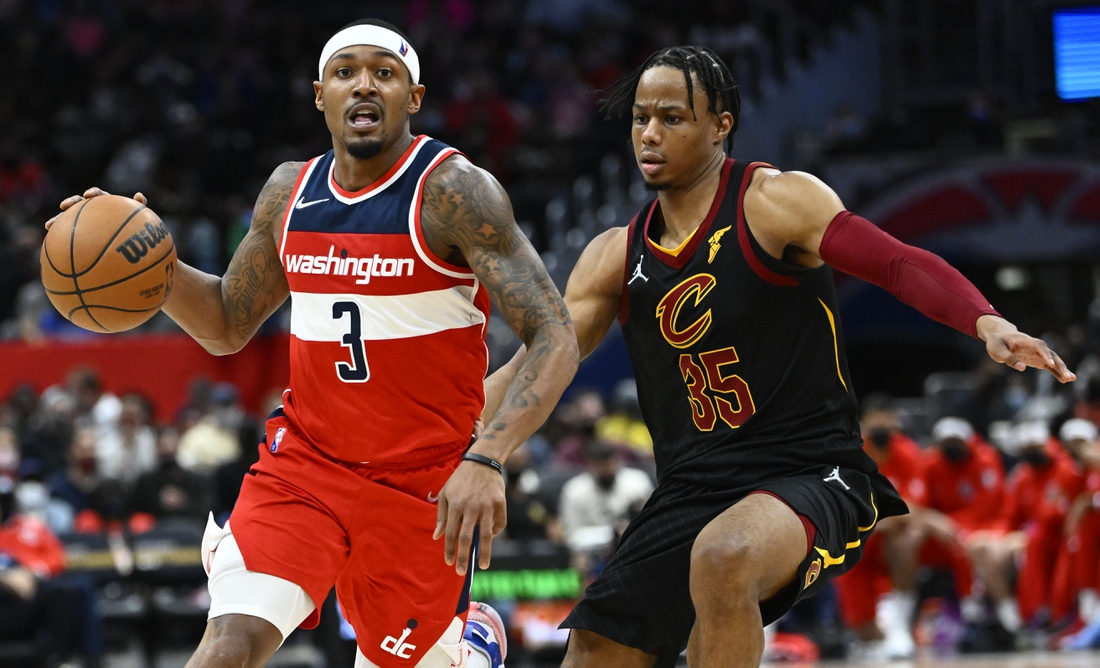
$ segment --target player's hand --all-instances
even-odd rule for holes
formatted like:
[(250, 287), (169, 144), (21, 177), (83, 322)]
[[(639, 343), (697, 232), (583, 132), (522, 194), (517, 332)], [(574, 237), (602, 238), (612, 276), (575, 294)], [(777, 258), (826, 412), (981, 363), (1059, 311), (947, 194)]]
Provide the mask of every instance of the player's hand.
[[(111, 194), (97, 187), (92, 187), (85, 191), (83, 195), (76, 195), (68, 197), (60, 203), (59, 208), (64, 211), (86, 199), (102, 195), (107, 195)], [(148, 205), (146, 197), (142, 193), (138, 192), (132, 198), (144, 205)], [(45, 223), (45, 227), (48, 231), (58, 216), (54, 216)]]
[(986, 343), (988, 355), (994, 360), (1005, 364), (1019, 371), (1030, 367), (1049, 370), (1062, 384), (1076, 379), (1075, 374), (1069, 371), (1059, 356), (1055, 353), (1041, 340), (1018, 331), (1015, 325), (1000, 317), (991, 315), (984, 315), (979, 318), (976, 325), (979, 338)]
[(437, 522), (433, 540), (445, 537), (445, 560), (448, 565), (454, 565), (458, 574), (463, 576), (467, 572), (475, 527), (480, 526), (479, 565), (482, 569), (489, 568), (493, 538), (505, 529), (506, 521), (505, 486), (502, 475), (490, 467), (474, 462), (464, 461), (458, 467), (440, 492), (438, 498)]

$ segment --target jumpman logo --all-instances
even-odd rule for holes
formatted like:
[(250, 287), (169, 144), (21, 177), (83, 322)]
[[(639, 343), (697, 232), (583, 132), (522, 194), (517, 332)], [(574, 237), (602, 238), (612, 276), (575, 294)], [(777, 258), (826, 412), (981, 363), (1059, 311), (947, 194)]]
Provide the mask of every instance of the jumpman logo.
[(823, 480), (827, 482), (835, 480), (841, 484), (846, 490), (850, 490), (850, 487), (840, 478), (839, 471), (839, 466), (836, 466), (830, 475)]
[(648, 278), (642, 272), (642, 264), (644, 258), (640, 258), (635, 270), (630, 280), (628, 281), (627, 286), (634, 282), (637, 278), (642, 278), (644, 282), (648, 282)]

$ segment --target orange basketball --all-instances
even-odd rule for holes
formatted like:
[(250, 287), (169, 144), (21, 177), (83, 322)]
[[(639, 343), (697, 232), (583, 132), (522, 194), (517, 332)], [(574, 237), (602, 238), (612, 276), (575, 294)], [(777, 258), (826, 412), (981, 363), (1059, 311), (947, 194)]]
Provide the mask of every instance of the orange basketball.
[(63, 316), (80, 327), (97, 332), (118, 332), (131, 329), (145, 322), (158, 312), (171, 291), (177, 258), (174, 242), (166, 226), (152, 210), (130, 198), (112, 195), (102, 195), (82, 201), (63, 212), (47, 232), (41, 251), (42, 281), (51, 302)]

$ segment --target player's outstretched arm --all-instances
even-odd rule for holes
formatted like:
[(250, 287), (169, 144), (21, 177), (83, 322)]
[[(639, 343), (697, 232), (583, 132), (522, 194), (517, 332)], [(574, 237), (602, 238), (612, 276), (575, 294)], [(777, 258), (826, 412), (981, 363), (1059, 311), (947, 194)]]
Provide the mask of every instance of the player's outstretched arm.
[(816, 266), (822, 262), (887, 289), (900, 300), (916, 308), (929, 317), (982, 340), (991, 358), (1021, 371), (1028, 366), (1048, 370), (1063, 384), (1075, 379), (1062, 360), (1041, 340), (1018, 331), (1015, 326), (1000, 316), (975, 286), (941, 258), (927, 251), (904, 244), (865, 219), (845, 210), (838, 196), (825, 184), (811, 175), (798, 172), (777, 173), (770, 171), (755, 176), (745, 198), (746, 220), (763, 248), (775, 257), (806, 266)]
[[(565, 303), (573, 322), (578, 344), (580, 360), (586, 358), (601, 342), (620, 310), (627, 250), (627, 227), (616, 227), (608, 230), (595, 237), (584, 250), (570, 275), (564, 297)], [(485, 380), (486, 403), (482, 416), (484, 423), (490, 423), (504, 397), (511, 380), (519, 371), (526, 349), (522, 346), (512, 359)]]
[[(563, 301), (536, 252), (516, 225), (507, 195), (496, 179), (458, 155), (445, 161), (426, 180), (421, 212), (422, 228), (428, 245), (441, 257), (465, 262), (486, 288), (504, 318), (528, 349), (516, 375), (508, 385), (500, 410), (469, 451), (502, 461), (542, 424), (575, 373), (579, 359), (572, 322)], [(445, 558), (464, 574), (474, 526), (481, 525), (481, 567), (488, 567), (492, 538), (505, 526), (504, 489), (499, 473), (479, 464), (465, 461), (440, 493), (437, 536), (446, 535)]]
[[(281, 222), (303, 163), (283, 163), (270, 177), (257, 199), (249, 231), (238, 247), (224, 276), (220, 278), (198, 270), (182, 262), (178, 263), (171, 294), (162, 309), (209, 352), (218, 355), (231, 354), (243, 348), (260, 326), (287, 298), (289, 290), (278, 256), (277, 240), (281, 232)], [(109, 193), (99, 188), (90, 188), (84, 194), (70, 197), (61, 203), (60, 208), (65, 210), (85, 199)], [(133, 199), (147, 205), (145, 196), (138, 192)], [(47, 228), (53, 223), (52, 219), (46, 223)]]

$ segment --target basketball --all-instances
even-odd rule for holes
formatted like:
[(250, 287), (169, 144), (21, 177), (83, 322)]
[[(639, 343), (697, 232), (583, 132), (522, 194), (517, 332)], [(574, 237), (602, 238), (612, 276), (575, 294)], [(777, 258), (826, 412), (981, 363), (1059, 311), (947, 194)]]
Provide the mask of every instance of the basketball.
[(66, 318), (82, 328), (96, 332), (119, 332), (131, 329), (145, 322), (158, 312), (171, 291), (177, 258), (174, 242), (167, 227), (151, 209), (130, 198), (113, 195), (101, 195), (83, 201), (67, 209), (48, 230), (40, 254), (42, 283), (53, 306)]

